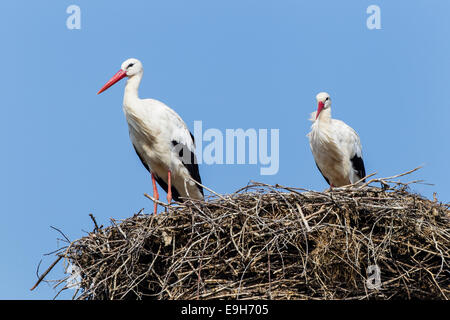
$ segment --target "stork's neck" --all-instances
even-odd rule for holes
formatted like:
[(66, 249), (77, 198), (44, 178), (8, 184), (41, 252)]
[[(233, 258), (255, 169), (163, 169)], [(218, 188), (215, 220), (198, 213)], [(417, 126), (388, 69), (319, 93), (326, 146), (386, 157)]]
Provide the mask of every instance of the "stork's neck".
[(133, 103), (133, 101), (139, 100), (138, 91), (141, 80), (142, 80), (143, 72), (141, 72), (129, 78), (128, 79), (125, 87), (124, 98), (124, 105), (128, 105), (128, 106)]
[(331, 107), (328, 108), (324, 109), (320, 112), (320, 113), (317, 119), (316, 118), (316, 122), (320, 125), (320, 123), (329, 123), (331, 120)]

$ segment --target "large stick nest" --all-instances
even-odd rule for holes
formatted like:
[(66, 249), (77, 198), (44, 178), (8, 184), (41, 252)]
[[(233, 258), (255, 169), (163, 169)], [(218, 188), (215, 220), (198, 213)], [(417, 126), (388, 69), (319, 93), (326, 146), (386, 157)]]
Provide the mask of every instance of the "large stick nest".
[[(96, 228), (86, 236), (73, 242), (55, 254), (65, 260), (79, 276), (77, 299), (365, 299), (448, 299), (450, 291), (449, 246), (450, 239), (449, 224), (450, 214), (449, 205), (425, 199), (408, 191), (408, 184), (392, 180), (396, 177), (381, 179), (373, 179), (362, 186), (353, 186), (320, 192), (254, 183), (231, 195), (216, 195), (206, 202), (189, 200), (185, 204), (167, 207), (167, 212), (156, 215), (138, 214), (122, 221), (111, 220), (111, 226)], [(63, 291), (73, 284), (61, 279), (59, 283)], [(379, 271), (381, 282), (377, 282), (377, 271)]]

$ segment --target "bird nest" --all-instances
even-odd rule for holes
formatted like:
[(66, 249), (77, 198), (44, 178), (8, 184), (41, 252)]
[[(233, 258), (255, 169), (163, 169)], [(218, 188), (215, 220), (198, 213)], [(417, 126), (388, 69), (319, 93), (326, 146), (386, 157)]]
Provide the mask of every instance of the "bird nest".
[(39, 283), (61, 258), (70, 266), (73, 274), (56, 282), (61, 291), (76, 286), (75, 299), (344, 299), (448, 299), (450, 292), (449, 246), (450, 242), (449, 222), (450, 214), (449, 205), (426, 199), (409, 191), (409, 184), (395, 181), (400, 175), (389, 178), (373, 179), (361, 186), (352, 186), (319, 192), (295, 188), (254, 183), (230, 195), (215, 195), (206, 202), (190, 200), (183, 204), (166, 207), (166, 212), (156, 215), (137, 214), (122, 221), (111, 220), (111, 226), (99, 227), (92, 216), (96, 228), (86, 236), (73, 242), (56, 252), (57, 260), (40, 278)]

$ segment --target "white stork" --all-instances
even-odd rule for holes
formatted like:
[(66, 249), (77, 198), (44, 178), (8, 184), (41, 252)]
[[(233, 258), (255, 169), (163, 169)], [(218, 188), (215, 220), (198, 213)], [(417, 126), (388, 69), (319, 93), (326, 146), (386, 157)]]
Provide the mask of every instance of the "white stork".
[(340, 120), (331, 118), (331, 100), (329, 94), (325, 92), (320, 92), (316, 97), (319, 109), (311, 114), (311, 121), (313, 122), (310, 133), (307, 135), (309, 139), (310, 145), (317, 167), (327, 182), (331, 187), (338, 187), (353, 184), (366, 176), (364, 164), (362, 157), (362, 149), (359, 137), (355, 130)]
[[(195, 154), (195, 145), (194, 138), (181, 118), (176, 112), (161, 102), (153, 99), (139, 99), (138, 90), (143, 74), (143, 66), (139, 60), (132, 58), (122, 63), (120, 70), (99, 90), (98, 94), (106, 90), (124, 77), (128, 77), (124, 93), (123, 108), (129, 128), (130, 137), (134, 148), (144, 167), (151, 173), (153, 189), (153, 197), (158, 200), (159, 196), (156, 185), (156, 181), (167, 193), (167, 200), (169, 204), (172, 199), (179, 202), (184, 201), (179, 197), (198, 199), (203, 199), (203, 188), (188, 178), (190, 178), (201, 184), (201, 179)], [(154, 214), (157, 210), (157, 203), (154, 204)]]

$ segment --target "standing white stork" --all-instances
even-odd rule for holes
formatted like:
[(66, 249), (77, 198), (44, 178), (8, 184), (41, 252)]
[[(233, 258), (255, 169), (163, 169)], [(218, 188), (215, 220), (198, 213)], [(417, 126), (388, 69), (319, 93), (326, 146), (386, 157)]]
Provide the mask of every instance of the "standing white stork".
[[(153, 197), (158, 200), (159, 196), (156, 185), (156, 181), (167, 193), (167, 200), (169, 204), (172, 199), (176, 201), (184, 201), (179, 197), (198, 199), (203, 199), (203, 188), (194, 182), (190, 178), (201, 184), (201, 179), (195, 154), (195, 145), (194, 138), (181, 118), (176, 112), (161, 102), (153, 99), (139, 99), (138, 90), (143, 74), (143, 66), (139, 60), (132, 58), (122, 63), (120, 70), (99, 90), (98, 94), (106, 90), (124, 77), (128, 77), (124, 93), (123, 108), (129, 128), (130, 137), (135, 150), (145, 168), (151, 173), (153, 189)], [(154, 206), (154, 213), (157, 213), (157, 202)]]
[(317, 167), (327, 182), (331, 187), (338, 187), (355, 183), (366, 176), (364, 164), (362, 157), (362, 149), (359, 137), (355, 130), (340, 120), (331, 118), (331, 100), (329, 94), (325, 92), (320, 92), (316, 97), (318, 105), (318, 109), (310, 115), (313, 122), (310, 133), (306, 136), (308, 136), (311, 148)]

